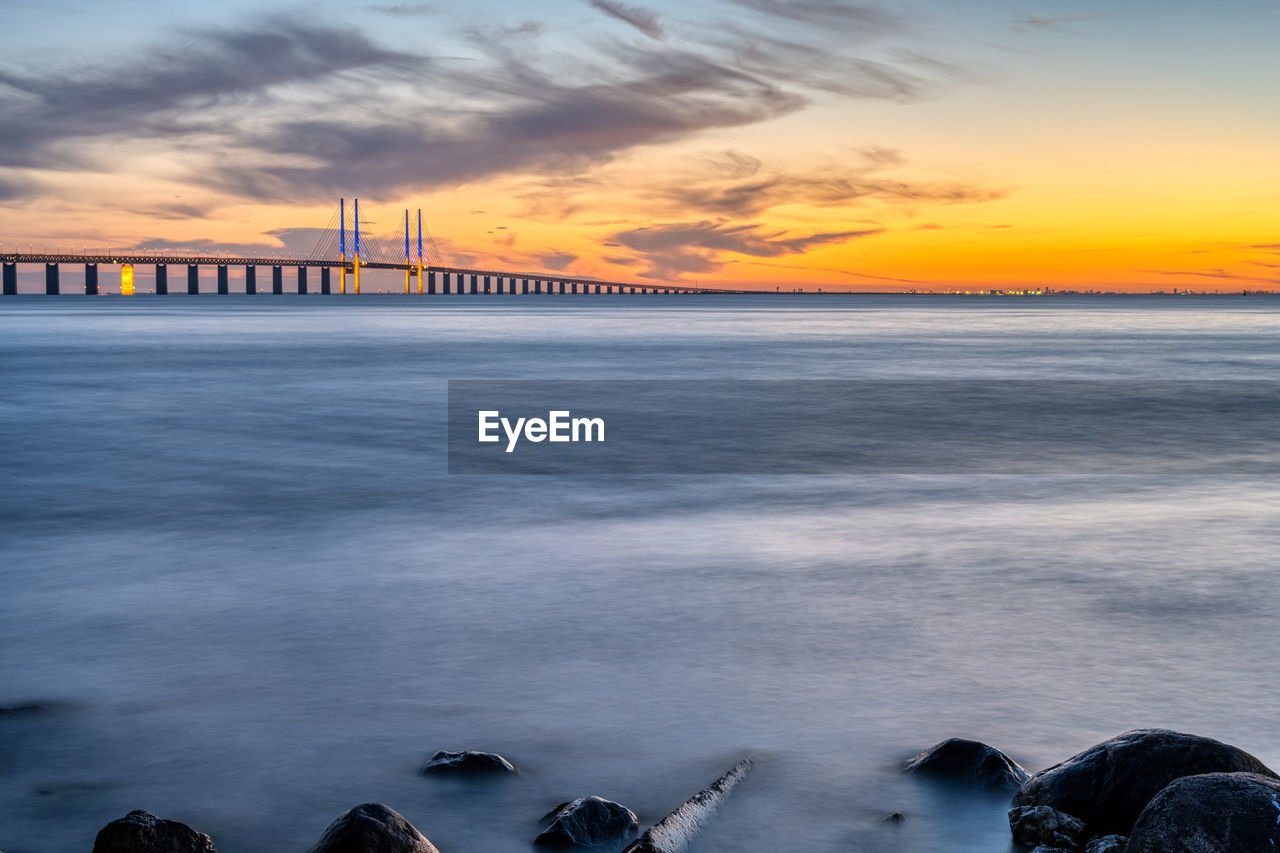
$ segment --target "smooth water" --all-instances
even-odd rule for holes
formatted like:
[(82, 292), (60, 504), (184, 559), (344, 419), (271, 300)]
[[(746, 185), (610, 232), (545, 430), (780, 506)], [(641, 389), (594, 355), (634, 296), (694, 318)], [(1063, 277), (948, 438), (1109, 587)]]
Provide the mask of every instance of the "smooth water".
[[(381, 800), (406, 815), (445, 853), (528, 853), (542, 814), (562, 800), (594, 793), (624, 802), (650, 824), (747, 753), (758, 766), (695, 845), (695, 851), (1006, 851), (1005, 803), (936, 789), (896, 774), (900, 759), (949, 735), (985, 739), (1035, 770), (1127, 728), (1163, 725), (1221, 738), (1280, 765), (1276, 565), (1280, 488), (1263, 478), (1048, 476), (448, 476), (445, 472), (445, 380), (468, 378), (1012, 378), (1275, 379), (1280, 365), (1280, 302), (1256, 298), (967, 299), (918, 297), (321, 298), (163, 297), (0, 300), (0, 704), (44, 703), (46, 712), (0, 714), (0, 849), (87, 853), (101, 825), (139, 807), (211, 833), (220, 852), (308, 850), (331, 820), (356, 803)], [(465, 748), (500, 751), (523, 769), (519, 779), (470, 784), (416, 775), (432, 751)], [(878, 822), (895, 810), (908, 815), (900, 827)]]

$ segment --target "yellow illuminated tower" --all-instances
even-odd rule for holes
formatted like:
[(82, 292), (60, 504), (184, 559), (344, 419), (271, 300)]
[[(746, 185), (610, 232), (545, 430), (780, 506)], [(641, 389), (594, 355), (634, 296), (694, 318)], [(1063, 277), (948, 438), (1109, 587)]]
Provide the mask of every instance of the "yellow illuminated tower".
[(418, 231), (417, 262), (418, 294), (422, 295), (424, 291), (423, 286), (422, 232), (421, 211), (419, 208), (417, 221)]
[(125, 263), (121, 265), (121, 295), (134, 295), (134, 270), (132, 264)]

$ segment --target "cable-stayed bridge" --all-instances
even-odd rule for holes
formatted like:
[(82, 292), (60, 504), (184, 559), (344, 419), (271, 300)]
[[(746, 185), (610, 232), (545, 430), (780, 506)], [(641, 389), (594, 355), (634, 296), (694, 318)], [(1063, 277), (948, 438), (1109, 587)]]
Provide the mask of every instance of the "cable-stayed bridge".
[[(103, 291), (99, 280), (100, 266), (119, 267), (119, 294), (134, 294), (134, 267), (154, 265), (154, 292), (159, 295), (183, 292), (180, 282), (170, 283), (169, 266), (186, 266), (185, 293), (200, 294), (200, 267), (216, 267), (216, 294), (231, 293), (230, 267), (244, 267), (244, 293), (360, 294), (362, 269), (403, 271), (403, 292), (422, 294), (609, 294), (758, 293), (754, 291), (670, 284), (611, 281), (538, 272), (464, 268), (445, 264), (428, 230), (426, 242), (420, 209), (414, 218), (406, 209), (401, 227), (387, 244), (366, 231), (362, 232), (358, 198), (354, 202), (349, 225), (344, 198), (308, 257), (278, 258), (128, 249), (91, 249), (68, 252), (0, 252), (3, 269), (2, 295), (18, 294), (18, 264), (44, 265), (45, 294), (61, 294), (61, 264), (84, 264), (84, 294), (97, 295)], [(258, 285), (258, 267), (271, 268), (271, 282)], [(294, 269), (293, 279), (286, 288), (284, 269)], [(314, 292), (311, 271), (319, 272)]]

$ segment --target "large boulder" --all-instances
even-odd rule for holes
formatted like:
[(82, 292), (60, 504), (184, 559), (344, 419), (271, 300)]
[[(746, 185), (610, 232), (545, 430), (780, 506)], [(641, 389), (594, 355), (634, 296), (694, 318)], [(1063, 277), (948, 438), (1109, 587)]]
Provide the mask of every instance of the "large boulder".
[(1046, 806), (1036, 806), (1018, 806), (1011, 809), (1008, 814), (1011, 832), (1016, 843), (1025, 847), (1039, 846), (1076, 850), (1083, 840), (1086, 832), (1086, 825), (1079, 819)]
[(957, 738), (950, 738), (905, 761), (902, 768), (905, 772), (927, 777), (959, 782), (982, 789), (1015, 791), (1029, 779), (1026, 771), (1002, 752), (981, 742)]
[(629, 809), (616, 802), (596, 796), (588, 796), (560, 805), (547, 815), (551, 823), (535, 840), (535, 844), (550, 847), (594, 846), (622, 840), (638, 829), (639, 822), (637, 816)]
[(1280, 849), (1280, 782), (1274, 778), (1250, 773), (1214, 773), (1177, 779), (1153, 798), (1139, 816), (1125, 850), (1129, 853), (1182, 853), (1189, 850), (1198, 853), (1263, 853)]
[(124, 817), (110, 822), (97, 834), (92, 853), (216, 853), (210, 836), (197, 832), (181, 822), (164, 820), (144, 810), (133, 810)]
[(366, 803), (353, 808), (330, 824), (310, 853), (438, 853), (438, 849), (406, 819), (388, 806), (377, 803)]
[(1094, 835), (1116, 834), (1128, 835), (1139, 814), (1153, 796), (1175, 780), (1187, 776), (1223, 772), (1249, 772), (1274, 777), (1274, 773), (1253, 756), (1237, 748), (1208, 738), (1159, 729), (1143, 729), (1125, 733), (1101, 743), (1061, 763), (1035, 774), (1021, 788), (1013, 799), (1013, 806), (1047, 805), (1083, 820)]
[(421, 774), (466, 775), (513, 774), (517, 772), (515, 766), (503, 756), (493, 753), (468, 750), (464, 751), (437, 751), (421, 770)]

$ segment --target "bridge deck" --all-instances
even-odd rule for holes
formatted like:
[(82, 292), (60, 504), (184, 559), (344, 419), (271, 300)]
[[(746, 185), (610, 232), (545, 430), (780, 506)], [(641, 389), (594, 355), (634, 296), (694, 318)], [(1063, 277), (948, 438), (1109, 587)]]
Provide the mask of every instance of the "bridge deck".
[[(0, 253), (0, 262), (8, 264), (107, 264), (217, 266), (253, 266), (308, 267), (353, 270), (353, 261), (289, 258), (259, 258), (199, 255), (129, 253)], [(556, 274), (477, 269), (424, 264), (422, 268), (425, 273), (512, 279), (593, 286), (704, 293), (760, 293), (760, 291), (692, 286), (683, 283), (627, 282), (568, 276)], [(416, 276), (417, 263), (406, 263), (362, 260), (360, 267), (364, 269), (408, 271)]]

